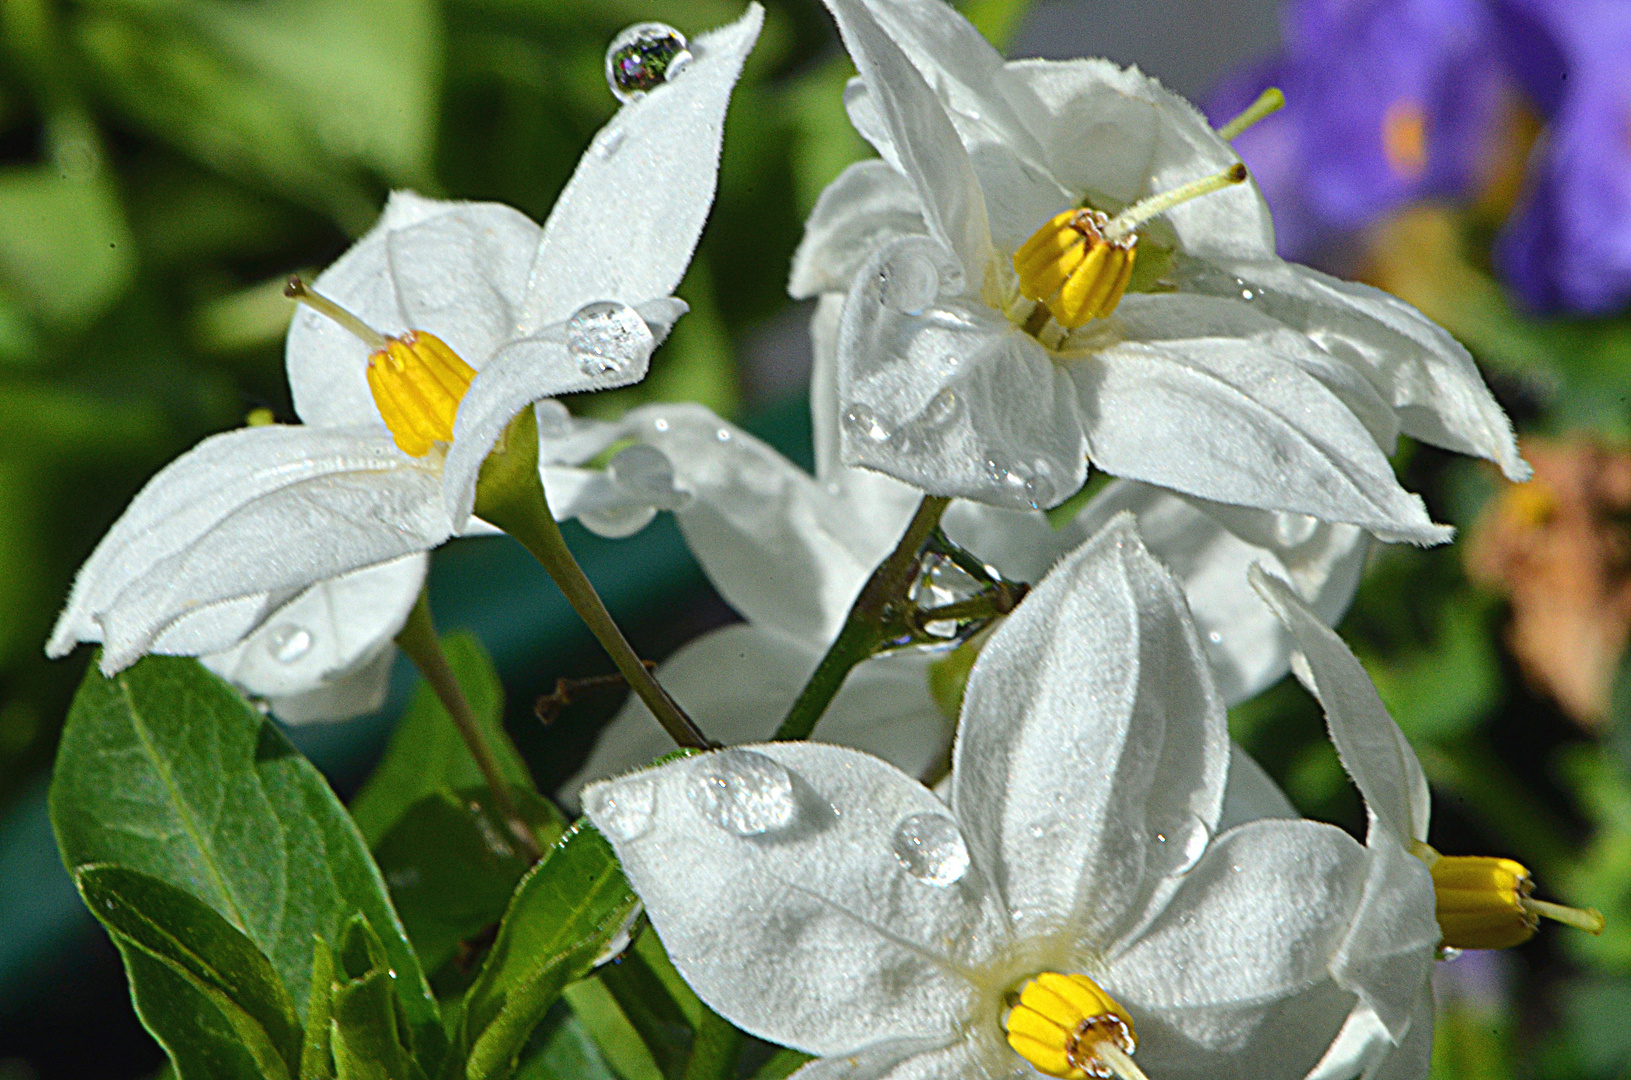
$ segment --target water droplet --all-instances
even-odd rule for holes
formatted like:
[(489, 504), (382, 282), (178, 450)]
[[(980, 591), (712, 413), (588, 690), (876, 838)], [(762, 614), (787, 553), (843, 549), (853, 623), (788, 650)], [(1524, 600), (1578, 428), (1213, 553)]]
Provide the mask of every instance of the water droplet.
[(670, 430), (670, 422), (665, 418), (658, 417), (654, 422), (654, 428), (659, 432), (666, 432)]
[(1186, 812), (1179, 813), (1157, 820), (1151, 834), (1152, 841), (1147, 856), (1149, 870), (1154, 873), (1168, 875), (1184, 873), (1200, 859), (1211, 839), (1209, 829), (1201, 819)]
[(956, 393), (949, 387), (938, 392), (927, 404), (920, 415), (920, 423), (927, 428), (942, 428), (955, 417), (961, 403)]
[(605, 129), (595, 138), (593, 146), (596, 156), (602, 159), (610, 159), (625, 142), (626, 133), (620, 130)]
[(886, 260), (878, 272), (879, 299), (884, 306), (898, 313), (910, 315), (920, 314), (937, 296), (940, 288), (940, 277), (934, 262), (920, 252), (903, 249)]
[(911, 815), (899, 823), (893, 836), (893, 852), (900, 865), (912, 876), (930, 885), (944, 887), (954, 884), (964, 876), (970, 866), (970, 857), (964, 840), (956, 824), (946, 816), (932, 813)]
[(1010, 478), (1011, 472), (1005, 465), (994, 458), (986, 458), (983, 463), (986, 474), (991, 481), (996, 484), (1006, 484)]
[(1255, 295), (1251, 289), (1243, 289), (1241, 293), (1241, 298), (1246, 301), (1250, 301), (1254, 299)]
[(626, 373), (637, 363), (647, 358), (655, 347), (655, 338), (647, 324), (631, 306), (614, 301), (602, 301), (584, 305), (573, 314), (567, 323), (566, 340), (569, 351), (583, 373), (590, 376), (619, 375)]
[(861, 403), (852, 403), (843, 414), (843, 422), (853, 435), (877, 443), (887, 442), (891, 435), (890, 429), (881, 422), (871, 408)]
[(597, 827), (613, 840), (626, 841), (636, 839), (649, 830), (654, 819), (655, 788), (650, 780), (637, 777), (597, 787), (588, 793), (586, 809)]
[(620, 102), (628, 103), (677, 76), (692, 59), (686, 38), (673, 27), (657, 22), (646, 22), (630, 26), (617, 35), (608, 47), (605, 60), (605, 74), (610, 89)]
[(1039, 472), (1026, 479), (1024, 486), (1024, 498), (1032, 509), (1041, 509), (1050, 505), (1054, 502), (1057, 491), (1053, 482), (1049, 477)]
[(1274, 535), (1276, 543), (1287, 548), (1296, 547), (1310, 540), (1315, 534), (1319, 526), (1319, 520), (1309, 515), (1286, 512), (1275, 514)]
[(293, 624), (282, 624), (272, 629), (268, 635), (268, 650), (273, 658), (280, 663), (292, 664), (298, 661), (310, 651), (314, 643), (314, 639), (311, 633), (303, 627)]
[(1223, 643), (1223, 635), (1218, 630), (1212, 630), (1207, 635), (1208, 641), (1215, 645)]
[(731, 432), (727, 429), (722, 427), (716, 430), (716, 437), (719, 442), (728, 442), (732, 437)]
[(697, 759), (689, 792), (698, 811), (720, 828), (740, 836), (758, 835), (788, 826), (795, 814), (791, 777), (785, 768), (764, 754), (740, 749), (725, 749)]
[(1449, 946), (1441, 946), (1437, 952), (1437, 959), (1444, 962), (1448, 962), (1453, 961), (1461, 957), (1463, 953), (1462, 949)]
[(647, 500), (662, 508), (669, 508), (677, 493), (672, 463), (666, 454), (649, 445), (637, 444), (621, 450), (608, 464), (607, 473), (613, 483), (628, 493)]

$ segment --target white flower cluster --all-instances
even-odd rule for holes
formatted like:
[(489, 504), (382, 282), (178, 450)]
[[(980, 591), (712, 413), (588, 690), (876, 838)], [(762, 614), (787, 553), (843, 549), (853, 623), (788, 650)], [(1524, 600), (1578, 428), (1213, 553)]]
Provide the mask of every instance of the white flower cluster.
[[(429, 548), (487, 526), (472, 517), (481, 465), (518, 412), (534, 408), (552, 512), (620, 536), (671, 510), (711, 581), (747, 621), (693, 641), (658, 671), (676, 701), (725, 749), (639, 770), (669, 747), (645, 706), (632, 701), (568, 792), (609, 839), (679, 971), (710, 1006), (745, 1031), (817, 1056), (801, 1080), (1113, 1076), (1425, 1076), (1433, 1022), (1426, 976), (1440, 941), (1420, 767), (1354, 658), (1328, 628), (1348, 606), (1373, 540), (1430, 544), (1449, 538), (1387, 464), (1400, 432), (1526, 474), (1508, 422), (1459, 344), (1397, 299), (1277, 259), (1266, 205), (1227, 144), (1192, 107), (1137, 71), (1098, 61), (1007, 63), (942, 0), (827, 0), (859, 73), (844, 102), (879, 157), (850, 167), (820, 198), (791, 271), (794, 296), (815, 298), (815, 476), (697, 405), (643, 406), (614, 423), (576, 420), (551, 397), (633, 383), (685, 305), (672, 297), (711, 205), (727, 99), (763, 19), (760, 10), (695, 41), (682, 75), (628, 102), (594, 141), (543, 228), (506, 207), (394, 195), (375, 229), (316, 281), (288, 336), (288, 374), (302, 425), (242, 429), (206, 440), (150, 482), (83, 568), (48, 651), (99, 640), (109, 674), (150, 652), (195, 655), (291, 720), (344, 716), (375, 706), (391, 643), (420, 592)], [(925, 496), (954, 497), (944, 535), (1004, 579), (1038, 583), (981, 644), (954, 718), (930, 689), (946, 649), (889, 650), (855, 668), (809, 742), (767, 742)], [(1228, 740), (1224, 709), (1280, 679), (1293, 662), (1327, 709), (1334, 741), (1373, 814), (1368, 844), (1298, 816), (1261, 770)], [(403, 448), (383, 365), (432, 353), (430, 341), (472, 370), (421, 455)], [(1091, 466), (1116, 478), (1057, 528), (1043, 513), (1082, 490)], [(952, 743), (944, 787), (922, 785)]]

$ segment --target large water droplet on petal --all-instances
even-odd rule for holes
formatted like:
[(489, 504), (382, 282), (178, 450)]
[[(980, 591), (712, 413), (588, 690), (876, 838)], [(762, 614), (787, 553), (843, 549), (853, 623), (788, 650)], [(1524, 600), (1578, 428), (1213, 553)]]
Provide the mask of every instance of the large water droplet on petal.
[(1295, 547), (1305, 543), (1313, 537), (1319, 526), (1319, 520), (1309, 515), (1287, 512), (1282, 512), (1275, 515), (1274, 524), (1274, 540), (1283, 547)]
[(946, 388), (938, 392), (927, 404), (920, 415), (919, 421), (925, 428), (934, 429), (943, 427), (952, 421), (961, 406), (961, 402), (954, 390)]
[(1052, 505), (1056, 498), (1057, 490), (1052, 480), (1039, 471), (1026, 479), (1024, 485), (1024, 501), (1033, 509), (1042, 509)]
[(626, 492), (647, 501), (660, 509), (673, 509), (683, 501), (683, 495), (676, 489), (673, 465), (668, 456), (650, 445), (637, 444), (624, 449), (614, 456), (608, 465), (608, 474), (613, 483)]
[(698, 758), (691, 778), (690, 797), (700, 813), (720, 828), (740, 836), (757, 835), (785, 827), (792, 822), (796, 811), (790, 775), (784, 767), (764, 754), (740, 749), (726, 749)]
[(605, 74), (610, 89), (620, 102), (627, 103), (676, 77), (692, 59), (685, 36), (671, 26), (657, 22), (646, 22), (630, 26), (617, 35), (608, 47), (605, 60)]
[(912, 315), (920, 314), (939, 295), (940, 277), (934, 262), (921, 252), (904, 249), (890, 256), (879, 269), (878, 276), (879, 299), (884, 306), (898, 313)]
[(940, 814), (926, 813), (911, 815), (900, 822), (893, 836), (893, 852), (900, 865), (915, 878), (932, 886), (947, 887), (961, 879), (969, 868), (970, 858), (965, 842), (956, 824), (949, 818)]
[(842, 418), (845, 426), (854, 436), (876, 443), (883, 443), (888, 441), (892, 434), (890, 428), (881, 421), (870, 407), (862, 403), (852, 403), (845, 411)]
[(586, 376), (620, 375), (626, 373), (638, 362), (647, 358), (655, 347), (655, 338), (647, 324), (631, 306), (614, 301), (601, 301), (584, 305), (571, 316), (566, 326), (566, 341), (569, 352)]
[(1210, 830), (1200, 818), (1185, 811), (1159, 818), (1154, 822), (1147, 858), (1147, 868), (1149, 872), (1162, 875), (1180, 874), (1191, 868), (1204, 853), (1211, 839)]
[(283, 624), (273, 628), (268, 634), (267, 647), (273, 659), (284, 664), (293, 664), (309, 653), (314, 643), (313, 635), (306, 628), (293, 624)]
[(648, 831), (654, 818), (655, 788), (650, 780), (636, 777), (596, 788), (589, 793), (586, 809), (602, 832), (615, 840), (626, 841), (635, 839)]

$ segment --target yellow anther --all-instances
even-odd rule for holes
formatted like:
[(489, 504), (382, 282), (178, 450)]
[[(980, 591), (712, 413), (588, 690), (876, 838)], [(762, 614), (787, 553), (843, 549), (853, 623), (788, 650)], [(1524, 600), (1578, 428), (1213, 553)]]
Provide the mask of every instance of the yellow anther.
[(1495, 949), (1515, 946), (1532, 938), (1541, 917), (1550, 918), (1594, 934), (1601, 933), (1605, 921), (1597, 911), (1570, 908), (1532, 899), (1533, 882), (1526, 867), (1511, 859), (1476, 856), (1439, 856), (1429, 864), (1435, 891), (1437, 920), (1443, 934), (1443, 946), (1458, 949)]
[(424, 456), (437, 441), (451, 441), (458, 406), (476, 373), (438, 337), (422, 331), (411, 331), (398, 338), (387, 339), (385, 348), (370, 355), (366, 376), (376, 404), (398, 447), (411, 456)]
[(1107, 1080), (1113, 1076), (1125, 1080), (1146, 1080), (1129, 1057), (1136, 1045), (1132, 1020), (1125, 1010), (1091, 979), (1082, 975), (1045, 972), (1026, 983), (1004, 1022), (1010, 1047), (1043, 1074), (1067, 1080)]
[(1052, 218), (1015, 253), (1013, 262), (1022, 295), (1047, 304), (1055, 320), (1068, 330), (1113, 313), (1130, 280), (1138, 235), (1132, 232), (1113, 240), (1105, 240), (1104, 232), (1111, 220), (1102, 212), (1087, 209), (1065, 211)]
[(439, 338), (425, 331), (414, 330), (397, 337), (387, 337), (333, 301), (311, 290), (297, 275), (289, 277), (284, 294), (320, 312), (356, 336), (373, 350), (367, 362), (366, 377), (377, 408), (399, 449), (413, 457), (426, 455), (437, 441), (451, 441), (457, 409), (476, 372)]

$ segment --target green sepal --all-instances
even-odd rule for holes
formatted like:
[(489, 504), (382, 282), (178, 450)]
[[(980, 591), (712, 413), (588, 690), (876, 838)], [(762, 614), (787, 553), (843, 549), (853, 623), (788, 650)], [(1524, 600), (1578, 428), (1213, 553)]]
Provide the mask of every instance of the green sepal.
[(313, 963), (304, 1034), (300, 1059), (300, 1080), (336, 1080), (331, 1037), (336, 971), (335, 957), (326, 941), (319, 937), (314, 940)]

